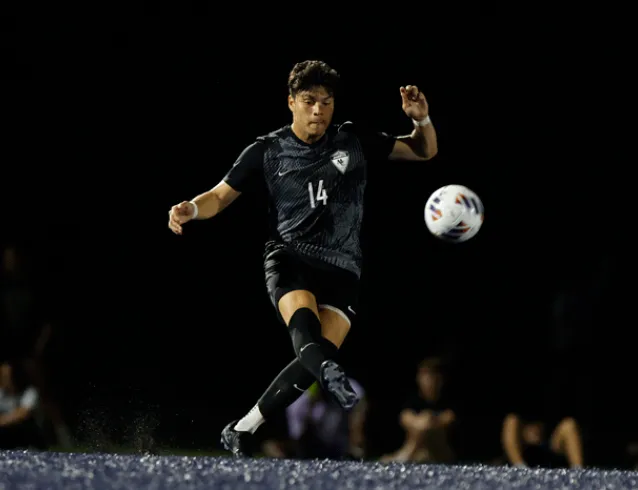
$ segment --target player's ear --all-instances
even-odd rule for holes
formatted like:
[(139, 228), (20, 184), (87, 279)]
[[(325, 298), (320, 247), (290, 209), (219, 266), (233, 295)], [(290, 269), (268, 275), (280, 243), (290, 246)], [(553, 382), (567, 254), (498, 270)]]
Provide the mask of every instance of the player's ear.
[(291, 111), (293, 111), (295, 101), (293, 96), (289, 94), (288, 97), (288, 106)]

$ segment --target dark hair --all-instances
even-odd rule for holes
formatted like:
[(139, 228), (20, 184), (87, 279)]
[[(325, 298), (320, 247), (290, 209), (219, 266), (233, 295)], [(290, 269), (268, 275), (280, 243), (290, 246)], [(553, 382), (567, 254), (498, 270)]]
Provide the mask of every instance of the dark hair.
[(298, 92), (312, 89), (314, 87), (324, 87), (331, 96), (334, 96), (338, 87), (340, 77), (338, 73), (326, 63), (322, 61), (312, 60), (307, 60), (296, 64), (290, 72), (288, 80), (288, 87), (290, 94), (294, 97)]
[(426, 358), (419, 362), (418, 367), (417, 366), (418, 371), (424, 371), (424, 370), (432, 372), (442, 372), (445, 367), (445, 363), (443, 359), (439, 357), (430, 357)]

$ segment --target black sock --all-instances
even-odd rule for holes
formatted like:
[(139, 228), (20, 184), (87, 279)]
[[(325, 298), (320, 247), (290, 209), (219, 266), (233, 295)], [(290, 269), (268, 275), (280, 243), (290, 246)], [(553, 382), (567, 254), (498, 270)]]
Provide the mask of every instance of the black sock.
[(318, 380), (320, 379), (320, 369), (321, 365), (325, 360), (332, 359), (336, 356), (338, 349), (333, 343), (322, 337), (321, 332), (321, 324), (319, 320), (312, 310), (304, 307), (296, 310), (289, 321), (289, 332), (291, 336), (296, 355), (303, 367), (307, 370)]
[[(315, 380), (314, 376), (302, 365), (299, 359), (295, 358), (289, 365), (284, 368), (261, 396), (257, 404), (264, 419), (268, 419), (297, 400), (301, 394), (311, 386)], [(328, 358), (335, 358), (339, 350), (332, 342), (322, 337), (318, 341), (328, 353)]]
[[(284, 368), (261, 396), (256, 405), (241, 419), (234, 426), (235, 430), (246, 431), (254, 433), (266, 420), (296, 401), (303, 392), (308, 389), (319, 376), (320, 367), (322, 362), (327, 359), (335, 359), (338, 353), (338, 347), (327, 339), (321, 336), (321, 326), (319, 321), (311, 310), (303, 308), (295, 313), (289, 323), (291, 335), (297, 358)], [(313, 375), (312, 368), (317, 374)]]
[(276, 414), (297, 400), (302, 393), (310, 387), (315, 380), (313, 376), (302, 366), (298, 359), (295, 359), (283, 369), (262, 395), (258, 402), (258, 406), (261, 413), (266, 420)]

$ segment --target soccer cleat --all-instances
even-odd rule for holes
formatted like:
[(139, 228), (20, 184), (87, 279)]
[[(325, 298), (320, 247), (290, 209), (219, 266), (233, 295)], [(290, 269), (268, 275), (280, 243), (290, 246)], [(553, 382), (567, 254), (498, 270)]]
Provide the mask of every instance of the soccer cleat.
[(359, 402), (359, 397), (352, 387), (342, 367), (332, 360), (327, 360), (322, 363), (320, 372), (321, 374), (321, 384), (324, 389), (334, 397), (339, 404), (344, 410), (349, 411)]
[(221, 442), (224, 448), (232, 453), (236, 457), (248, 457), (252, 456), (252, 434), (249, 432), (235, 430), (234, 428), (238, 421), (239, 420), (235, 420), (228, 424), (223, 430), (221, 436)]

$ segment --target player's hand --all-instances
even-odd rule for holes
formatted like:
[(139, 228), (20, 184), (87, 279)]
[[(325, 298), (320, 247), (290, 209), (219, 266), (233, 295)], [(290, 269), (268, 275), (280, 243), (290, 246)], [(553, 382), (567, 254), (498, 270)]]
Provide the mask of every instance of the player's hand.
[(184, 201), (179, 204), (173, 206), (169, 212), (169, 221), (168, 226), (175, 234), (180, 235), (182, 234), (182, 226), (193, 218), (195, 209), (192, 203)]
[(402, 99), (402, 108), (408, 117), (418, 121), (425, 119), (429, 113), (429, 107), (426, 99), (423, 93), (419, 91), (417, 87), (413, 85), (409, 85), (405, 87), (400, 87), (400, 91)]

